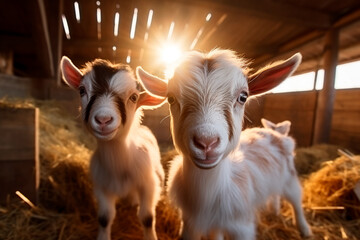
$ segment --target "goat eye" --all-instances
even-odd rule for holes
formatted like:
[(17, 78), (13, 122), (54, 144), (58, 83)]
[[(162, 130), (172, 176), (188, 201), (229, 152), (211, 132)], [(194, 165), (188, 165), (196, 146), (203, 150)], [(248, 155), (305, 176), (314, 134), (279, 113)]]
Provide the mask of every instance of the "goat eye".
[(80, 86), (79, 88), (79, 92), (81, 97), (85, 95), (86, 94), (86, 90), (84, 86)]
[(130, 100), (135, 103), (136, 103), (138, 99), (138, 95), (135, 93), (130, 96)]
[(170, 105), (174, 104), (175, 102), (175, 97), (173, 96), (168, 96), (167, 100)]
[(248, 97), (248, 93), (246, 92), (241, 92), (237, 100), (241, 105), (245, 104), (246, 101)]

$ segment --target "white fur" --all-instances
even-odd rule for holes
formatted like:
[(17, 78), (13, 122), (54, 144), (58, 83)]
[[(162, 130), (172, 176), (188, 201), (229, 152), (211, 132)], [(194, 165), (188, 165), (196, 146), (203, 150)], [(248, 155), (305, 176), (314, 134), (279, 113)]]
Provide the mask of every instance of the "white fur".
[[(214, 233), (218, 239), (222, 239), (222, 233), (227, 234), (231, 239), (254, 240), (256, 233), (255, 217), (254, 213), (258, 207), (264, 204), (270, 196), (282, 195), (293, 205), (296, 216), (296, 222), (301, 233), (306, 236), (311, 235), (311, 231), (305, 219), (301, 205), (301, 187), (297, 178), (293, 163), (294, 142), (291, 138), (269, 129), (252, 129), (241, 132), (245, 106), (237, 101), (239, 95), (249, 92), (245, 68), (241, 59), (236, 58), (233, 52), (224, 50), (216, 50), (206, 54), (193, 52), (180, 64), (176, 70), (173, 78), (169, 80), (167, 95), (168, 99), (176, 99), (170, 107), (173, 138), (176, 147), (181, 154), (173, 160), (169, 175), (168, 191), (173, 202), (181, 209), (184, 226), (182, 234), (184, 239), (196, 240)], [(218, 140), (216, 147), (207, 152), (193, 139), (199, 139), (204, 142), (210, 139), (214, 142)], [(145, 73), (138, 69), (138, 76), (146, 77)], [(151, 91), (152, 86), (144, 83), (145, 88)], [(223, 110), (228, 110), (228, 120)], [(212, 62), (209, 66), (205, 61)], [(232, 128), (232, 137), (229, 136)]]

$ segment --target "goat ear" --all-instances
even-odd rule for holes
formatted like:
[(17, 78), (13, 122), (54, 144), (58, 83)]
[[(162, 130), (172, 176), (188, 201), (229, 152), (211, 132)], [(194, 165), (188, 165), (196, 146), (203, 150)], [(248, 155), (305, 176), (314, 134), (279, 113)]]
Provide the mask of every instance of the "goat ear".
[(265, 129), (266, 128), (271, 129), (275, 129), (276, 125), (270, 121), (263, 118), (262, 117), (261, 122)]
[(151, 94), (162, 97), (166, 97), (167, 93), (167, 82), (164, 80), (152, 75), (148, 73), (139, 66), (136, 69), (136, 73), (138, 78), (142, 84), (143, 88)]
[(63, 56), (61, 60), (60, 66), (61, 68), (63, 80), (71, 87), (77, 89), (83, 76), (83, 75), (80, 70), (76, 67), (68, 57), (64, 56)]
[(151, 95), (146, 92), (142, 92), (141, 94), (140, 92), (140, 96), (137, 103), (137, 108), (142, 107), (146, 109), (153, 109), (159, 107), (165, 102), (165, 98), (159, 98)]
[(297, 68), (301, 62), (302, 56), (300, 53), (297, 53), (290, 58), (282, 62), (278, 62), (270, 65), (261, 69), (257, 72), (249, 77), (248, 81), (249, 83), (249, 89), (250, 95), (255, 95), (263, 93), (268, 91), (277, 86), (294, 72)]
[(290, 131), (291, 122), (289, 121), (283, 121), (285, 122), (278, 123), (276, 126), (276, 131), (277, 131), (282, 134), (284, 135), (288, 135), (288, 134)]

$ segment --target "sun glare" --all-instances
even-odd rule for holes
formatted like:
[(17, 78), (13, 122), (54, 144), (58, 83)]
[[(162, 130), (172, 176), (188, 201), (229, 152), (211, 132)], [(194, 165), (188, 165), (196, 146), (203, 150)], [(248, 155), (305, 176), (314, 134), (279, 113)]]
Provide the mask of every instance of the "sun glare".
[(163, 46), (161, 50), (161, 61), (167, 65), (170, 65), (175, 63), (181, 56), (181, 51), (179, 46), (175, 44), (166, 44), (168, 45)]
[(164, 74), (166, 79), (169, 79), (172, 75), (177, 63), (177, 62), (180, 58), (182, 54), (182, 50), (181, 49), (178, 45), (174, 44), (165, 44), (160, 50), (160, 57), (161, 63), (165, 65), (165, 69)]

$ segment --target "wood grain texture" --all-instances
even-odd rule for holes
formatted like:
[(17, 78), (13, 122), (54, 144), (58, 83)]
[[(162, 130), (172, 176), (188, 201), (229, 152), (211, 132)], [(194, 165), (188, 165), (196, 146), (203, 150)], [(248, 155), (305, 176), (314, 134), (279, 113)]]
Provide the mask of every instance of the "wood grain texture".
[(11, 198), (15, 197), (15, 191), (20, 191), (33, 202), (37, 203), (37, 190), (39, 186), (40, 174), (39, 169), (39, 110), (36, 108), (0, 108), (0, 131), (3, 135), (0, 139), (0, 183), (1, 187), (0, 196), (0, 202), (5, 202), (9, 195)]

